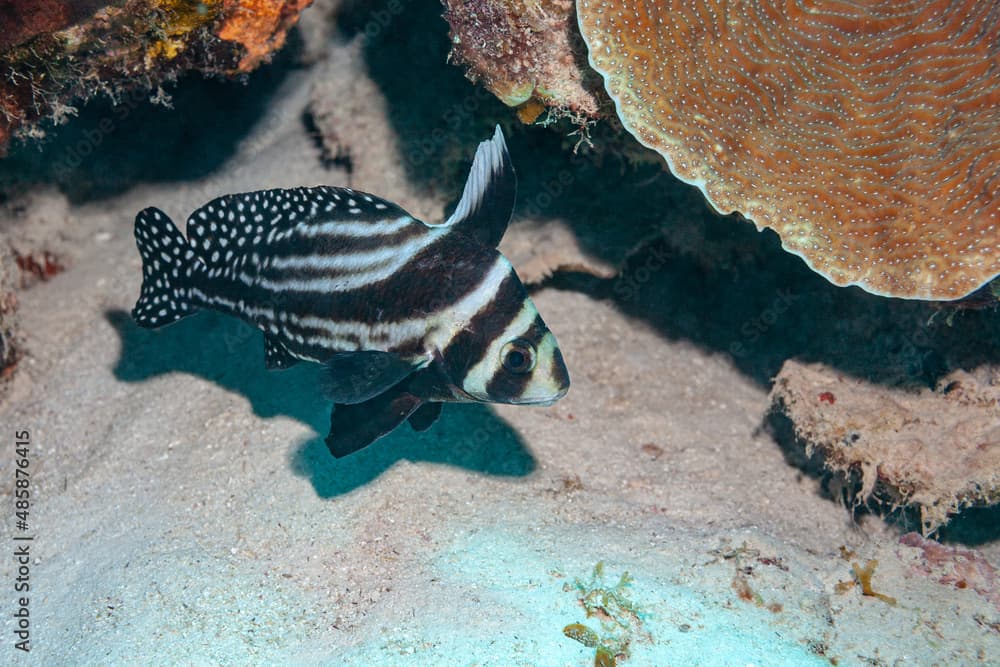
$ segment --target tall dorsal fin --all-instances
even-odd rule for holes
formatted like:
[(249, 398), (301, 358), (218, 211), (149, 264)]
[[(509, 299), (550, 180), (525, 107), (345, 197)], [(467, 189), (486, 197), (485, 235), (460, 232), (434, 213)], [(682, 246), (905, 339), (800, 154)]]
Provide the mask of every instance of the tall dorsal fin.
[(493, 137), (479, 144), (462, 196), (455, 210), (444, 224), (455, 228), (465, 234), (481, 241), (491, 248), (495, 248), (502, 238), (512, 216), (516, 195), (516, 176), (501, 129), (498, 124)]

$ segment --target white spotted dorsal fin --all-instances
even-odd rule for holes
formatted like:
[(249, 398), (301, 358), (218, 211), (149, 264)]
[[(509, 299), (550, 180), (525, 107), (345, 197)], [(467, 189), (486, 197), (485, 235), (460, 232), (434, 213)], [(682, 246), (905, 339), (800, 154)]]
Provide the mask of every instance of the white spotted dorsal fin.
[(210, 201), (193, 212), (187, 220), (187, 235), (195, 250), (209, 269), (224, 269), (232, 268), (234, 258), (242, 255), (255, 246), (261, 245), (273, 228), (284, 228), (295, 221), (295, 217), (287, 214), (295, 211), (300, 199), (295, 190), (266, 190), (262, 191), (224, 195)]
[(492, 139), (479, 143), (462, 196), (456, 208), (444, 224), (481, 241), (491, 248), (495, 248), (503, 237), (512, 215), (516, 197), (516, 176), (501, 129), (498, 124)]
[(233, 268), (233, 260), (253, 248), (272, 243), (276, 238), (312, 228), (336, 227), (339, 223), (362, 224), (377, 224), (386, 220), (410, 220), (408, 214), (395, 204), (369, 194), (345, 188), (320, 186), (286, 189), (275, 189), (225, 195), (209, 201), (191, 214), (187, 222), (187, 235), (193, 247), (208, 268), (224, 271)]

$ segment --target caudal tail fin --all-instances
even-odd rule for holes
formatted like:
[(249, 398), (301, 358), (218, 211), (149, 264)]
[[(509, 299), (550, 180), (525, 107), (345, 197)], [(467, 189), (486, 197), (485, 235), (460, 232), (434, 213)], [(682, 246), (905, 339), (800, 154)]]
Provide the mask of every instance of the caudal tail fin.
[(195, 312), (197, 308), (191, 297), (191, 284), (193, 276), (203, 268), (183, 235), (166, 214), (155, 208), (151, 207), (143, 210), (136, 216), (134, 229), (136, 242), (143, 263), (143, 279), (140, 296), (131, 314), (138, 325), (147, 328), (156, 328), (173, 322)]

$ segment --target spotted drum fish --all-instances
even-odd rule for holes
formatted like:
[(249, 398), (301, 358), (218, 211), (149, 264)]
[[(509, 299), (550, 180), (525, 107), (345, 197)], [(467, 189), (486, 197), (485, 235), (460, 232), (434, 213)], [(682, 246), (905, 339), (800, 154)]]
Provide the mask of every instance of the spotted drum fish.
[(155, 329), (206, 308), (238, 317), (264, 330), (265, 367), (278, 370), (306, 360), (326, 365), (326, 392), (334, 403), (327, 446), (339, 458), (367, 446), (407, 420), (416, 431), (428, 429), (437, 419), (443, 402), (486, 402), (548, 405), (566, 394), (570, 379), (555, 337), (547, 328), (508, 260), (496, 249), (512, 216), (517, 179), (499, 126), (492, 139), (480, 143), (456, 211), (441, 224), (427, 225), (389, 201), (347, 188), (327, 187), (276, 189), (222, 196), (197, 209), (187, 220), (187, 239), (162, 211), (148, 207), (135, 217), (135, 237), (144, 268), (141, 295), (131, 315), (140, 326)]

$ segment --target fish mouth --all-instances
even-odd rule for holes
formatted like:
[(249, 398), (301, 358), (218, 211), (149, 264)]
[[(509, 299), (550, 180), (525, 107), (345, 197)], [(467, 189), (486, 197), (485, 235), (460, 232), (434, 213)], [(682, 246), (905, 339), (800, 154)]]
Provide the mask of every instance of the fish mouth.
[(451, 388), (454, 399), (458, 402), (495, 403), (513, 405), (537, 406), (541, 407), (550, 406), (565, 396), (569, 389), (568, 385), (563, 387), (554, 395), (550, 395), (530, 397), (522, 397), (506, 399), (499, 399), (492, 397), (485, 396), (481, 397), (470, 394), (462, 388), (454, 384)]
[(553, 405), (562, 397), (560, 396), (554, 398), (536, 399), (520, 399), (507, 401), (508, 404), (515, 405), (546, 407)]
[(544, 407), (552, 405), (562, 398), (567, 394), (569, 387), (567, 386), (560, 389), (560, 390), (555, 396), (533, 397), (523, 397), (506, 401), (508, 403), (514, 405), (526, 405)]
[(564, 391), (554, 397), (521, 398), (502, 400), (486, 397), (482, 398), (476, 397), (462, 390), (454, 391), (458, 402), (497, 403), (511, 405), (547, 407), (552, 405), (565, 395)]

